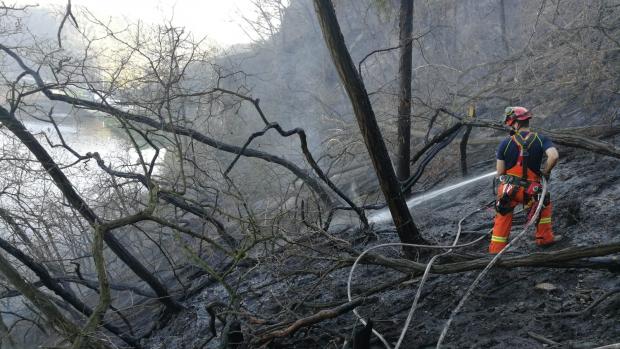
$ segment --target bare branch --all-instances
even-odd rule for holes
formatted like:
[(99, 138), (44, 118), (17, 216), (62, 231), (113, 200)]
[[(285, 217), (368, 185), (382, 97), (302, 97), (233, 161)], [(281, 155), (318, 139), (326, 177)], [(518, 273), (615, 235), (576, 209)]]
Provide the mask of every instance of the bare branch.
[[(334, 318), (346, 313), (361, 305), (374, 302), (379, 298), (373, 297), (367, 298), (359, 298), (334, 308), (322, 310), (310, 316), (297, 320), (282, 330), (274, 331), (260, 337), (253, 342), (257, 345), (262, 345), (271, 341), (276, 338), (283, 337), (291, 335), (301, 328), (310, 326), (322, 321)], [(284, 323), (279, 325), (275, 325), (272, 327), (287, 326)]]
[(62, 44), (61, 35), (64, 25), (67, 19), (69, 18), (71, 19), (71, 23), (77, 28), (79, 28), (78, 25), (77, 21), (72, 12), (71, 4), (71, 0), (67, 0), (67, 3), (65, 13), (62, 19), (57, 32), (57, 37), (59, 48), (62, 48)]

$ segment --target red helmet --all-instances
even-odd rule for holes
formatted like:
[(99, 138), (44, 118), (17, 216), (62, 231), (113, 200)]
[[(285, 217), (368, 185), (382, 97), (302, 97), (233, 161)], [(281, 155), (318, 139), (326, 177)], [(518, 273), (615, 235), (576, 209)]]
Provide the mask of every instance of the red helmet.
[(505, 116), (504, 123), (509, 126), (513, 125), (515, 121), (521, 121), (528, 120), (532, 118), (532, 114), (526, 108), (517, 106), (515, 107), (507, 107), (505, 110)]

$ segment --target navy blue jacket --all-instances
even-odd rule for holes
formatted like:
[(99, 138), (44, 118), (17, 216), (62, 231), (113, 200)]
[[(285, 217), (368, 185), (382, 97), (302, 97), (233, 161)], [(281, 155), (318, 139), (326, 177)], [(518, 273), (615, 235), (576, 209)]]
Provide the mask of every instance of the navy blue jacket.
[[(527, 161), (529, 169), (533, 170), (535, 173), (540, 174), (543, 156), (546, 150), (554, 146), (550, 138), (544, 136), (539, 134), (535, 134), (535, 137), (528, 150), (529, 156)], [(519, 155), (519, 148), (512, 136), (502, 141), (497, 149), (496, 156), (496, 160), (504, 160), (506, 169), (507, 170), (515, 166), (517, 163)], [(523, 139), (527, 138), (529, 132), (523, 131), (519, 133)]]

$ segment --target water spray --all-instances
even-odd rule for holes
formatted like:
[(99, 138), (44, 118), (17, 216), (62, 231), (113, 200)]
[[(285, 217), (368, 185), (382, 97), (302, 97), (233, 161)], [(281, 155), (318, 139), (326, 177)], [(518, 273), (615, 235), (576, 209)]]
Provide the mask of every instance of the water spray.
[[(424, 202), (432, 199), (440, 195), (444, 194), (453, 190), (467, 185), (475, 182), (495, 175), (497, 171), (493, 171), (474, 178), (469, 179), (455, 184), (420, 195), (407, 200), (407, 205), (409, 209)], [(385, 223), (391, 221), (392, 218), (389, 209), (383, 209), (369, 216), (369, 222), (377, 224), (380, 223)]]

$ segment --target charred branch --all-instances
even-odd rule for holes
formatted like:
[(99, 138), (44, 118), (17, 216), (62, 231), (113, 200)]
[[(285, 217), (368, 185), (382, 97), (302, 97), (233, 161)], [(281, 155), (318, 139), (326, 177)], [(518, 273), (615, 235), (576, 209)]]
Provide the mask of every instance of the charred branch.
[[(572, 133), (559, 130), (549, 130), (538, 127), (531, 127), (532, 130), (546, 135), (552, 138), (554, 143), (570, 147), (587, 150), (596, 153), (617, 158), (620, 158), (620, 148), (610, 143)], [(478, 119), (468, 119), (451, 112), (444, 108), (440, 108), (440, 111), (460, 120), (460, 124), (468, 126), (489, 128), (504, 131), (506, 131), (505, 126), (498, 122)]]
[(415, 173), (402, 184), (403, 190), (405, 192), (411, 188), (419, 179), (422, 175), (426, 167), (435, 156), (455, 139), (462, 126), (458, 123), (438, 135), (413, 157), (411, 161), (416, 160), (430, 148), (431, 149), (420, 163)]
[[(357, 213), (364, 226), (368, 226), (368, 221), (362, 208), (360, 208), (337, 187), (322, 170), (312, 155), (308, 148), (306, 135), (304, 130), (300, 128), (296, 128), (285, 132), (278, 123), (272, 122), (267, 124), (263, 130), (253, 133), (248, 139), (242, 148), (242, 151), (246, 149), (252, 141), (254, 139), (265, 134), (269, 129), (275, 129), (281, 136), (286, 137), (296, 134), (299, 136), (302, 150), (308, 162), (319, 177), (322, 180)], [(232, 168), (241, 155), (239, 152), (235, 158), (224, 172), (226, 176)], [(252, 102), (258, 110), (264, 121), (267, 122), (258, 104), (259, 100), (252, 100)]]
[[(401, 47), (399, 54), (399, 91), (397, 148), (396, 171), (397, 176), (400, 181), (405, 181), (410, 175), (410, 168), (409, 164), (411, 140), (411, 108), (412, 62), (412, 42), (408, 39), (412, 36), (413, 28), (413, 14), (414, 0), (401, 0), (400, 4), (399, 19), (399, 43)], [(410, 190), (403, 190), (405, 195), (409, 194)]]
[(288, 322), (270, 326), (276, 328), (284, 328), (280, 330), (275, 330), (262, 335), (252, 342), (256, 345), (263, 345), (277, 338), (289, 336), (302, 328), (310, 326), (323, 321), (337, 317), (348, 312), (361, 305), (371, 303), (378, 300), (374, 296), (369, 298), (359, 298), (347, 303), (334, 308), (322, 310), (312, 315), (297, 320), (292, 323)]
[[(589, 258), (596, 257), (605, 256), (620, 252), (620, 242), (605, 244), (582, 247), (573, 247), (561, 250), (550, 252), (540, 252), (527, 255), (503, 258), (495, 264), (496, 267), (507, 268), (527, 267), (546, 268), (581, 268), (604, 269), (616, 272), (620, 271), (620, 262), (613, 260), (603, 261)], [(482, 269), (487, 266), (491, 258), (479, 258), (470, 260), (464, 259), (458, 262), (442, 264), (434, 264), (430, 270), (431, 273), (438, 274), (450, 274)], [(384, 265), (406, 273), (413, 273), (415, 274), (424, 272), (426, 268), (426, 264), (402, 259), (395, 259), (373, 254), (367, 260), (372, 264)], [(352, 263), (356, 259), (350, 259)]]
[(67, 0), (67, 3), (65, 13), (62, 19), (57, 32), (57, 38), (59, 47), (62, 48), (62, 43), (61, 36), (64, 25), (68, 18), (70, 21), (76, 28), (78, 28), (78, 24), (76, 19), (72, 12), (72, 9), (71, 0)]
[[(82, 285), (96, 292), (100, 292), (97, 280), (86, 279), (81, 277), (63, 276), (55, 276), (51, 278), (58, 283), (64, 282)], [(156, 294), (132, 285), (123, 283), (114, 282), (110, 284), (110, 288), (116, 291), (125, 291), (134, 293), (147, 298), (157, 298)], [(0, 299), (16, 297), (21, 296), (21, 293), (15, 290), (6, 290), (0, 294)], [(41, 280), (31, 284), (35, 287), (46, 287)]]

